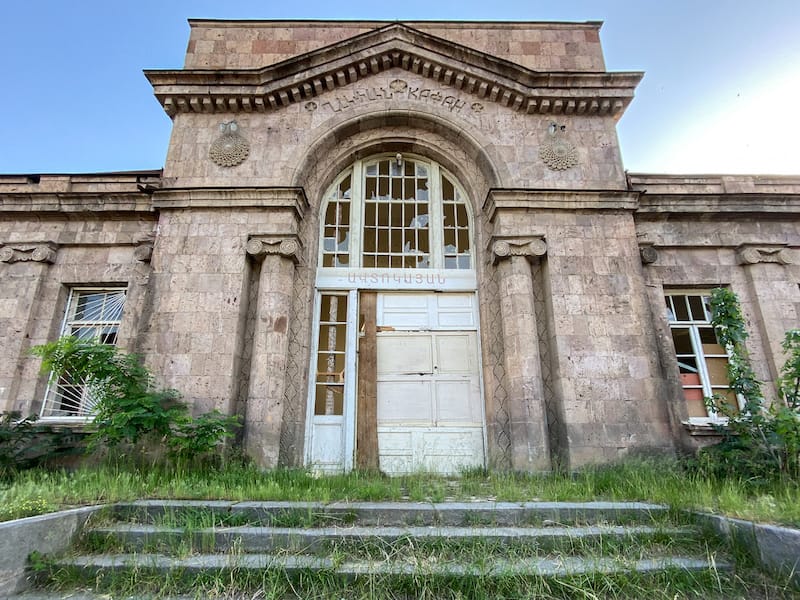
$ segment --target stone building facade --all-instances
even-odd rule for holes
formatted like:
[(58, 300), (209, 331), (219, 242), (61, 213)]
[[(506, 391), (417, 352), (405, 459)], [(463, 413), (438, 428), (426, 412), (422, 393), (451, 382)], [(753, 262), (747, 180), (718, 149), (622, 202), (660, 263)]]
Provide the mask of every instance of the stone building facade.
[(91, 414), (91, 393), (75, 381), (48, 382), (28, 348), (67, 333), (100, 339), (141, 355), (161, 384), (178, 389), (197, 413), (215, 408), (243, 416), (245, 449), (261, 466), (306, 465), (329, 471), (378, 466), (391, 474), (419, 469), (453, 471), (469, 466), (536, 471), (610, 461), (637, 452), (669, 453), (694, 447), (712, 432), (702, 396), (725, 392), (725, 353), (710, 333), (705, 296), (712, 287), (728, 286), (740, 296), (749, 325), (753, 363), (773, 402), (783, 331), (799, 324), (800, 177), (651, 175), (625, 173), (614, 126), (630, 102), (641, 72), (606, 72), (596, 23), (193, 21), (183, 69), (145, 71), (157, 98), (174, 123), (164, 170), (104, 174), (0, 176), (0, 407), (80, 426)]

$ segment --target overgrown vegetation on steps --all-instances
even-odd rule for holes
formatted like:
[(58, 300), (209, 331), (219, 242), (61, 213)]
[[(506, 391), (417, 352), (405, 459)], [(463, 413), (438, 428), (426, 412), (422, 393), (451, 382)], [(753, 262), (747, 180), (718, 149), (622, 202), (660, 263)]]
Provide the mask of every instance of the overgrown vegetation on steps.
[[(424, 600), (510, 599), (533, 598), (544, 600), (584, 599), (589, 600), (677, 600), (681, 599), (730, 600), (735, 598), (788, 600), (794, 597), (792, 591), (778, 586), (755, 573), (746, 573), (747, 580), (738, 576), (729, 578), (713, 571), (693, 572), (677, 569), (649, 574), (627, 573), (612, 576), (593, 574), (553, 578), (533, 578), (510, 574), (497, 577), (456, 577), (436, 576), (426, 573), (405, 576), (365, 575), (346, 581), (325, 572), (306, 572), (290, 577), (272, 570), (250, 571), (227, 570), (199, 575), (187, 575), (178, 571), (167, 574), (140, 569), (135, 571), (102, 573), (95, 581), (95, 589), (108, 592), (117, 597), (152, 595), (159, 598), (167, 594), (188, 594), (196, 598), (250, 598), (284, 600), (297, 597), (306, 600)], [(65, 569), (60, 575), (56, 589), (74, 589), (85, 581), (81, 571)]]
[(679, 463), (663, 459), (629, 461), (616, 465), (583, 469), (575, 473), (530, 474), (467, 472), (460, 479), (423, 474), (389, 479), (378, 474), (355, 472), (344, 475), (314, 477), (309, 471), (284, 469), (264, 472), (247, 464), (231, 463), (222, 468), (184, 469), (161, 467), (143, 468), (122, 464), (83, 467), (71, 472), (32, 470), (21, 473), (11, 482), (0, 483), (0, 518), (9, 519), (66, 507), (147, 498), (260, 500), (354, 501), (393, 500), (430, 501), (488, 499), (511, 501), (552, 500), (556, 501), (635, 500), (663, 503), (676, 509), (691, 508), (761, 521), (800, 526), (800, 484), (782, 480), (754, 487), (749, 481), (730, 479), (717, 480), (684, 470)]

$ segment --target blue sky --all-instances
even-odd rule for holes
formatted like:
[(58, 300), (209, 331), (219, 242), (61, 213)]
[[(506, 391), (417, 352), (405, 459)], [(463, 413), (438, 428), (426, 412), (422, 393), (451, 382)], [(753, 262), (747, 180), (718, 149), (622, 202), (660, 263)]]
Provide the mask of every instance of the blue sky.
[(624, 163), (629, 171), (691, 173), (800, 173), (800, 8), (797, 0), (618, 0), (614, 1), (408, 0), (401, 2), (327, 1), (283, 2), (222, 0), (159, 0), (120, 1), (6, 0), (0, 8), (0, 61), (4, 118), (0, 122), (0, 173), (56, 173), (151, 169), (163, 166), (171, 126), (142, 73), (143, 68), (181, 68), (189, 32), (187, 18), (305, 19), (310, 18), (414, 20), (422, 19), (571, 21), (604, 20), (601, 34), (608, 71), (645, 70), (634, 101), (618, 125)]

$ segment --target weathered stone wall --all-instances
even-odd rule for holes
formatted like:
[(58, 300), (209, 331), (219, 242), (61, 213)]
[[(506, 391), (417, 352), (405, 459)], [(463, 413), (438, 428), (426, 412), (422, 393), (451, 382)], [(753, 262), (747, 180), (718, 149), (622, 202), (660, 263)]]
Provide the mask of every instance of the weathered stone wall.
[[(463, 140), (460, 145), (462, 154), (477, 146), (498, 172), (496, 187), (590, 189), (624, 189), (625, 181), (613, 117), (526, 114), (408, 73), (397, 68), (357, 83), (321, 95), (313, 101), (300, 103), (264, 113), (242, 113), (229, 115), (182, 113), (176, 114), (164, 174), (169, 187), (242, 186), (286, 186), (307, 174), (296, 172), (301, 164), (305, 169), (318, 170), (316, 162), (325, 158), (315, 150), (318, 143), (335, 131), (340, 148), (357, 152), (355, 136), (363, 126), (373, 128), (376, 119), (395, 128), (386, 132), (386, 148), (395, 139), (415, 140), (421, 153), (425, 152), (427, 137), (414, 138), (409, 130), (422, 126), (436, 134)], [(233, 168), (216, 166), (208, 157), (210, 146), (220, 134), (219, 123), (234, 118), (250, 147), (249, 155), (243, 163)], [(540, 147), (550, 140), (549, 126), (553, 121), (564, 127), (563, 137), (577, 150), (577, 164), (568, 170), (551, 170), (539, 157)]]
[[(0, 297), (3, 309), (0, 318), (0, 336), (3, 340), (0, 364), (0, 410), (18, 410), (25, 414), (38, 413), (41, 407), (46, 381), (39, 371), (39, 360), (29, 355), (29, 347), (54, 340), (59, 335), (70, 286), (125, 286), (128, 291), (119, 338), (120, 345), (126, 349), (134, 345), (139, 320), (145, 305), (148, 265), (136, 257), (136, 250), (154, 229), (154, 216), (148, 212), (128, 215), (110, 214), (92, 215), (80, 212), (71, 219), (50, 214), (32, 215), (6, 212), (0, 226), (0, 240), (4, 245), (0, 250), (8, 254), (8, 260), (0, 263)], [(28, 248), (47, 247), (52, 251), (42, 260)], [(42, 208), (35, 199), (28, 198), (28, 209)]]
[[(547, 277), (546, 318), (551, 319), (544, 333), (553, 332), (547, 340), (549, 383), (546, 395), (537, 400), (550, 419), (558, 419), (550, 438), (566, 444), (567, 448), (553, 448), (554, 454), (574, 468), (583, 464), (615, 460), (633, 452), (670, 451), (672, 444), (669, 415), (660, 395), (662, 384), (632, 213), (636, 197), (623, 192), (603, 198), (600, 194), (563, 194), (508, 191), (490, 193), (495, 237), (513, 240), (533, 235), (546, 241), (545, 268), (537, 279)], [(542, 340), (520, 335), (515, 353), (525, 357), (541, 355)], [(523, 399), (517, 395), (511, 402)]]
[[(386, 21), (251, 21), (218, 21), (190, 20), (191, 30), (184, 68), (242, 69), (263, 67), (334, 44), (390, 24)], [(517, 22), (497, 23), (475, 22), (471, 23), (425, 22), (404, 22), (415, 29), (494, 56), (498, 56), (533, 70), (546, 71), (605, 71), (599, 36), (600, 23), (523, 23)]]
[[(633, 187), (648, 187), (653, 193), (645, 196), (635, 218), (638, 240), (655, 251), (653, 262), (644, 267), (666, 386), (665, 400), (670, 408), (674, 428), (682, 446), (688, 449), (709, 441), (704, 436), (692, 437), (689, 432), (704, 434), (708, 432), (682, 426), (688, 417), (663, 304), (664, 292), (691, 289), (706, 290), (727, 285), (739, 298), (748, 326), (749, 339), (747, 345), (757, 377), (764, 382), (763, 391), (768, 402), (777, 399), (776, 378), (785, 359), (781, 348), (784, 332), (800, 325), (800, 254), (800, 219), (792, 182), (786, 178), (735, 177), (686, 179), (638, 175), (632, 177)], [(756, 219), (753, 211), (760, 211)]]

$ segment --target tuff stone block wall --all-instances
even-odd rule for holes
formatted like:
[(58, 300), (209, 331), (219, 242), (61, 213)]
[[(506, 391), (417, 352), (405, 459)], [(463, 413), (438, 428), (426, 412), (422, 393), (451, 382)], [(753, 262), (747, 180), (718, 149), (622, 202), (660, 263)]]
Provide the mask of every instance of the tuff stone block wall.
[[(190, 20), (191, 30), (184, 67), (188, 68), (240, 69), (265, 67), (391, 24), (385, 21), (283, 21), (267, 22)], [(507, 60), (537, 71), (605, 71), (599, 36), (600, 23), (521, 23), (517, 22), (497, 23), (462, 23), (419, 21), (407, 23), (410, 27)]]

